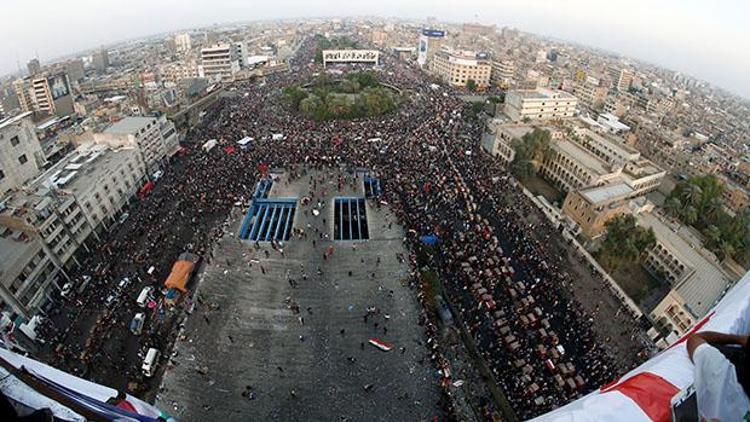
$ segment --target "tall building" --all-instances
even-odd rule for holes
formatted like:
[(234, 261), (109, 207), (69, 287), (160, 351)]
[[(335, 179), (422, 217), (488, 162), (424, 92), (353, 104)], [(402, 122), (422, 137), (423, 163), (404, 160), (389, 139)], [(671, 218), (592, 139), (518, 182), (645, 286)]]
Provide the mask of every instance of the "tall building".
[(621, 68), (614, 66), (609, 68), (609, 75), (611, 79), (612, 83), (612, 87), (619, 92), (624, 92), (628, 90), (631, 86), (633, 82), (635, 75), (632, 71), (626, 68)]
[(38, 59), (34, 58), (27, 63), (27, 68), (30, 76), (33, 76), (41, 72), (41, 67), (40, 62)]
[(23, 112), (27, 112), (34, 111), (34, 101), (31, 95), (31, 89), (30, 82), (28, 78), (24, 79), (18, 79), (13, 82), (13, 87), (20, 107)]
[(232, 45), (234, 49), (233, 56), (239, 63), (239, 69), (243, 69), (247, 67), (247, 59), (248, 55), (246, 46), (244, 42), (233, 42)]
[(174, 124), (165, 117), (127, 117), (109, 127), (102, 133), (94, 134), (94, 142), (108, 145), (113, 148), (126, 147), (136, 148), (143, 163), (150, 174), (161, 168), (168, 158), (176, 153), (179, 149), (179, 141)]
[(453, 86), (464, 87), (469, 80), (473, 80), (479, 88), (488, 87), (490, 82), (491, 66), (487, 53), (465, 52), (438, 52), (433, 58), (430, 68), (431, 72), (448, 84)]
[(35, 128), (31, 118), (31, 112), (27, 112), (18, 116), (0, 122), (0, 197), (13, 189), (17, 189), (25, 183), (39, 175), (42, 167), (45, 163), (43, 151), (39, 140), (36, 135)]
[(424, 66), (430, 62), (435, 54), (441, 51), (442, 47), (445, 43), (446, 32), (442, 30), (430, 29), (423, 29), (419, 41), (417, 62), (418, 62), (420, 66)]
[(543, 89), (536, 89), (534, 90), (519, 90), (509, 91), (506, 96), (504, 113), (514, 121), (519, 121), (524, 119), (537, 120), (543, 120), (556, 119), (574, 116), (578, 101), (576, 97), (569, 93), (562, 91)]
[(175, 36), (174, 41), (175, 43), (176, 51), (181, 54), (185, 54), (190, 52), (192, 47), (190, 34), (186, 33), (182, 33)]
[(106, 72), (107, 67), (110, 65), (109, 60), (108, 52), (106, 49), (102, 49), (92, 54), (92, 64), (94, 68), (98, 73), (102, 73)]
[(73, 101), (67, 74), (63, 72), (59, 72), (51, 75), (43, 74), (31, 80), (31, 87), (32, 97), (34, 104), (34, 110), (40, 112), (63, 117), (74, 113)]
[(598, 79), (591, 77), (586, 77), (583, 81), (577, 83), (574, 90), (574, 94), (581, 104), (582, 105), (592, 110), (599, 110), (603, 108), (606, 99), (607, 87), (601, 86)]
[(235, 50), (231, 44), (225, 43), (201, 49), (201, 64), (204, 77), (215, 80), (225, 81), (232, 81), (235, 75), (239, 70), (239, 64), (234, 54)]
[(507, 89), (513, 80), (516, 70), (515, 62), (508, 59), (501, 59), (491, 61), (491, 82), (495, 85)]

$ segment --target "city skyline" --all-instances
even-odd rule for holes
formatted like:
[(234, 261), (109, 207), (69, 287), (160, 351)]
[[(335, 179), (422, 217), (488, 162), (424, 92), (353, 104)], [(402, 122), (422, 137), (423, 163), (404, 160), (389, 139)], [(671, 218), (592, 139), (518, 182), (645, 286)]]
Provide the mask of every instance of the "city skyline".
[[(86, 0), (75, 0), (60, 4), (56, 2), (45, 5), (46, 14), (40, 16), (32, 12), (39, 6), (13, 0), (6, 6), (10, 16), (34, 16), (35, 26), (22, 19), (16, 19), (6, 25), (0, 38), (0, 74), (14, 73), (37, 55), (44, 62), (104, 45), (161, 33), (231, 22), (327, 16), (351, 16), (374, 15), (422, 20), (429, 16), (435, 16), (442, 21), (473, 21), (511, 27), (537, 34), (606, 50), (693, 76), (745, 98), (750, 98), (750, 85), (746, 84), (744, 75), (750, 72), (750, 54), (741, 43), (750, 36), (750, 30), (742, 27), (741, 17), (750, 13), (750, 5), (734, 0), (724, 2), (723, 9), (715, 10), (704, 2), (694, 0), (683, 2), (671, 0), (653, 6), (642, 0), (609, 2), (608, 9), (617, 13), (602, 13), (592, 0), (570, 0), (563, 3), (541, 0), (530, 2), (514, 0), (490, 3), (482, 0), (466, 2), (458, 9), (448, 1), (420, 2), (405, 4), (388, 0), (374, 4), (351, 4), (335, 1), (309, 3), (289, 0), (274, 3), (274, 8), (259, 10), (257, 2), (224, 1), (206, 10), (196, 2), (161, 1), (155, 4), (141, 0), (131, 1), (127, 10), (111, 8), (112, 2), (90, 2)], [(47, 32), (34, 30), (40, 26), (59, 29), (62, 20), (74, 31), (65, 30), (53, 37)]]

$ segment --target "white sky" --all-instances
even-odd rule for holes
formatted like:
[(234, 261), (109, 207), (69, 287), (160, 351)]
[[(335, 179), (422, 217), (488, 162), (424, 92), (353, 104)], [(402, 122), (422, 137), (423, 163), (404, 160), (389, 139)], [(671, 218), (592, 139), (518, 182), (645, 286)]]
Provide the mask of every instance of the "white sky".
[(43, 63), (47, 59), (117, 41), (167, 31), (233, 21), (322, 16), (380, 15), (422, 19), (434, 15), (442, 20), (492, 23), (599, 47), (697, 76), (750, 99), (750, 23), (750, 0), (404, 0), (341, 1), (337, 0), (216, 0), (211, 2), (194, 0), (2, 0), (3, 23), (0, 27), (0, 75), (16, 70), (18, 62), (23, 67), (37, 52)]

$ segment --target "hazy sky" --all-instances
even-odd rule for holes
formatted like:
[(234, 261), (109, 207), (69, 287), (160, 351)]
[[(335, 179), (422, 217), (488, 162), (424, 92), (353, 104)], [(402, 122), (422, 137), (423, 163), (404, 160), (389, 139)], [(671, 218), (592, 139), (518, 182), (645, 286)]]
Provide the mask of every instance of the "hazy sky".
[(451, 21), (476, 21), (514, 27), (525, 31), (552, 36), (614, 51), (697, 76), (750, 99), (750, 26), (746, 23), (750, 14), (750, 0), (407, 0), (272, 0), (217, 0), (213, 1), (183, 0), (2, 0), (3, 22), (0, 26), (0, 75), (15, 70), (18, 62), (22, 66), (37, 53), (43, 62), (47, 59), (112, 42), (167, 31), (232, 21), (313, 16), (344, 16), (371, 14), (412, 18), (432, 16)]

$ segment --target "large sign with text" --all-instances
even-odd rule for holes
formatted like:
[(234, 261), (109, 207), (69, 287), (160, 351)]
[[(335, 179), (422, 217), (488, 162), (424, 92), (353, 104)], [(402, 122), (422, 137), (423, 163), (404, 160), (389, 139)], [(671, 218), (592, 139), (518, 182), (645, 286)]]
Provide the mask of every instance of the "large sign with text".
[(322, 52), (324, 65), (331, 63), (369, 63), (378, 64), (379, 56), (380, 52), (377, 50), (323, 50)]

